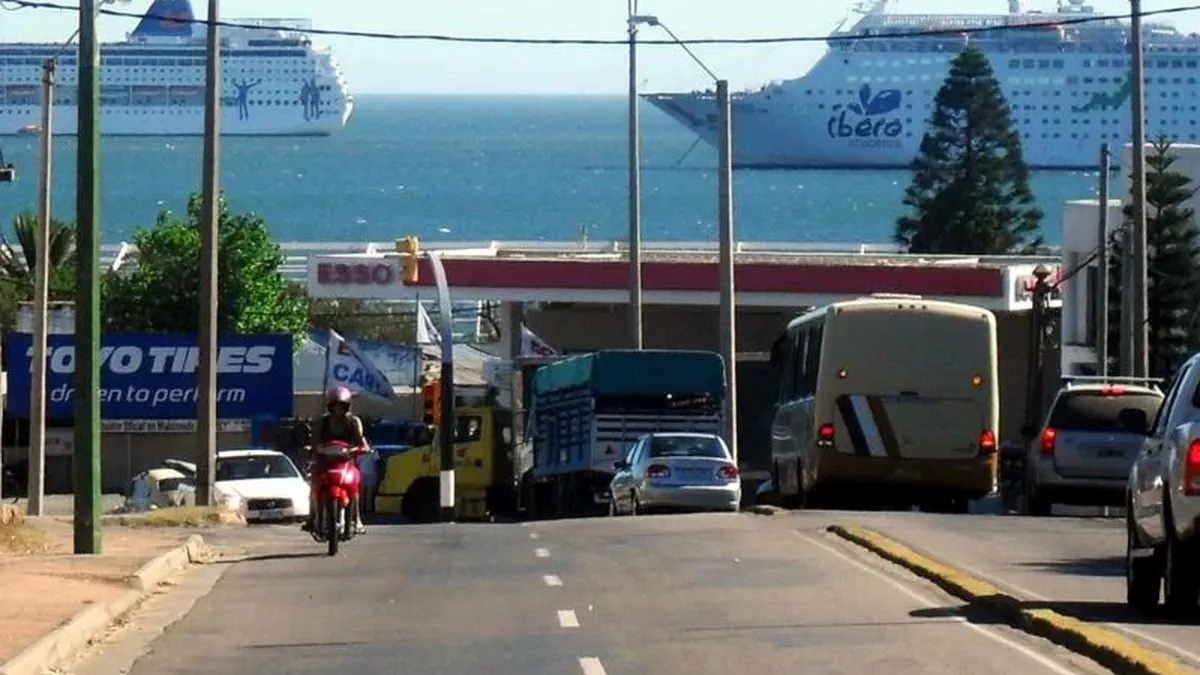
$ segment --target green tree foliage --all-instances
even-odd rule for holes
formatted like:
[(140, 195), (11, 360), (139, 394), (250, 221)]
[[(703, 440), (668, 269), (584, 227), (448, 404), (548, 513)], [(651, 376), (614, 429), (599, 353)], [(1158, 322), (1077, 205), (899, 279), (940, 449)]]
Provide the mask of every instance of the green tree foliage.
[(1010, 110), (985, 54), (970, 46), (952, 62), (950, 73), (935, 98), (935, 108), (913, 164), (913, 177), (902, 202), (913, 212), (898, 219), (894, 239), (912, 253), (945, 254), (999, 254), (1028, 251), (1041, 245), (1040, 224), (1042, 217), (1028, 183), (1028, 167), (1024, 161), (1019, 137), (1012, 125)]
[[(1194, 212), (1186, 204), (1196, 190), (1187, 176), (1171, 169), (1178, 157), (1171, 152), (1171, 143), (1165, 137), (1156, 140), (1146, 158), (1146, 222), (1148, 285), (1149, 371), (1151, 377), (1170, 378), (1196, 346), (1197, 314), (1200, 310), (1200, 273), (1196, 269), (1200, 258), (1200, 232), (1196, 225)], [(1129, 203), (1124, 210), (1125, 217), (1123, 225), (1110, 240), (1109, 321), (1109, 359), (1115, 365), (1120, 353), (1121, 297), (1126, 288), (1122, 283), (1122, 259), (1126, 250), (1125, 234), (1132, 230), (1133, 208)]]
[[(19, 300), (33, 300), (35, 280), (34, 270), (37, 257), (36, 242), (38, 226), (36, 215), (28, 210), (14, 215), (13, 226), (16, 242), (15, 246), (5, 237), (0, 234), (0, 280), (14, 289)], [(49, 299), (54, 300), (70, 300), (74, 298), (75, 282), (75, 252), (76, 230), (73, 224), (51, 219), (49, 237)]]
[[(160, 213), (154, 228), (137, 230), (134, 237), (138, 252), (136, 266), (130, 274), (112, 273), (106, 281), (104, 291), (106, 327), (110, 331), (197, 334), (199, 327), (200, 303), (200, 249), (202, 218), (202, 199), (199, 193), (190, 196), (185, 217), (177, 217), (166, 211)], [(280, 270), (285, 258), (262, 219), (254, 214), (232, 214), (223, 195), (219, 204), (219, 254), (218, 331), (222, 333), (289, 333), (299, 336), (306, 326), (306, 304), (290, 291), (288, 282)]]

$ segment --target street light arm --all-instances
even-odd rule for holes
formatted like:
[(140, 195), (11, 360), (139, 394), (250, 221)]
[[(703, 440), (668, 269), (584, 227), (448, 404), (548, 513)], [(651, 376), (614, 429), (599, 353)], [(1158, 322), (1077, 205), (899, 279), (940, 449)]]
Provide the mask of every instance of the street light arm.
[(665, 24), (660, 21), (656, 20), (650, 25), (656, 25), (661, 28), (688, 54), (690, 58), (704, 70), (715, 82), (720, 80), (720, 79), (676, 34)]

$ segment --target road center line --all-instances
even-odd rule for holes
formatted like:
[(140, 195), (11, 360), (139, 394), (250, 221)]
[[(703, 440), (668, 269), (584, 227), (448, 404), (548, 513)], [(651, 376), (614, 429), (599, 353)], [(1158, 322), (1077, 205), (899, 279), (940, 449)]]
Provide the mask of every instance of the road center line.
[(565, 628), (579, 628), (580, 624), (577, 616), (574, 610), (557, 610), (557, 616), (560, 627)]
[[(797, 531), (792, 531), (793, 535), (822, 549), (848, 563), (874, 576), (928, 608), (938, 608), (942, 605), (883, 572), (874, 568), (826, 543)], [(1078, 671), (1068, 667), (1036, 651), (984, 626), (972, 623), (964, 617), (952, 617), (953, 620), (985, 637), (1014, 650), (1041, 664), (1049, 670), (1060, 675), (1075, 675)]]
[(556, 587), (564, 585), (562, 579), (556, 575), (544, 575), (543, 580), (546, 586)]
[(550, 557), (550, 553), (548, 549), (544, 548), (536, 548), (535, 551), (535, 556), (539, 558), (546, 558)]
[(579, 663), (585, 675), (607, 675), (606, 671), (603, 666), (599, 658), (593, 657), (579, 657)]

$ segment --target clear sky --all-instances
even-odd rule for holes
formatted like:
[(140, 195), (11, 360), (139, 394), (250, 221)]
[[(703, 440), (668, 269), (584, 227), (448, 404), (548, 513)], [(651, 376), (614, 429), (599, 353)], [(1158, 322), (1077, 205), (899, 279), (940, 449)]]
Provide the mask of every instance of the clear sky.
[[(627, 86), (627, 52), (622, 46), (526, 46), (442, 44), (349, 38), (317, 38), (332, 44), (355, 93), (622, 94)], [(311, 18), (317, 28), (416, 33), (441, 33), (478, 36), (624, 38), (626, 0), (221, 0), (224, 19), (275, 16)], [(849, 14), (854, 0), (640, 0), (642, 14), (655, 14), (682, 38), (825, 35)], [(734, 88), (755, 87), (769, 81), (800, 76), (825, 50), (823, 42), (791, 45), (701, 46), (693, 48), (715, 73), (730, 80)], [(639, 53), (640, 78), (645, 91), (707, 89), (709, 78), (676, 46), (646, 46)], [(65, 11), (25, 9), (0, 13), (0, 41), (61, 41), (69, 36), (77, 23), (77, 15)], [(1004, 12), (1007, 0), (892, 0), (893, 11)], [(104, 40), (119, 40), (137, 24), (133, 19), (103, 16), (100, 25)], [(1166, 18), (1183, 30), (1200, 33), (1200, 10)], [(1143, 0), (1145, 11), (1198, 4), (1200, 0)], [(1123, 13), (1129, 10), (1125, 0), (1092, 0), (1098, 12)], [(1027, 9), (1052, 10), (1057, 0), (1022, 0)], [(151, 0), (135, 0), (116, 9), (146, 12)], [(207, 0), (192, 0), (198, 15), (206, 13)], [(642, 36), (662, 35), (654, 29), (643, 28)]]

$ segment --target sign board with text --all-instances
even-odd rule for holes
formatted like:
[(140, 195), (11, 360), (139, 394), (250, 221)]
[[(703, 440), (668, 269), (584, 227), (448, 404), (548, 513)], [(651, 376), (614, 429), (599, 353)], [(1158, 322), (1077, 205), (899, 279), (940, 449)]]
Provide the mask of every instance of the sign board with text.
[(367, 299), (377, 298), (384, 299), (397, 288), (403, 288), (401, 261), (396, 257), (385, 257), (378, 255), (327, 255), (310, 257), (308, 261), (307, 280), (307, 290), (312, 297), (347, 297)]
[[(195, 336), (135, 334), (103, 335), (100, 355), (101, 417), (106, 420), (195, 420), (198, 400), (197, 375), (199, 352)], [(217, 364), (218, 377), (217, 412), (221, 419), (244, 419), (259, 416), (291, 416), (293, 408), (293, 378), (292, 337), (288, 335), (234, 335), (220, 337)], [(49, 335), (47, 353), (47, 416), (53, 418), (73, 418), (76, 396), (73, 379), (75, 364), (74, 335)], [(29, 417), (32, 358), (32, 335), (15, 332), (8, 337), (5, 354), (10, 380), (9, 412), (16, 417)]]

